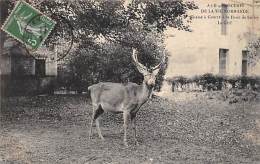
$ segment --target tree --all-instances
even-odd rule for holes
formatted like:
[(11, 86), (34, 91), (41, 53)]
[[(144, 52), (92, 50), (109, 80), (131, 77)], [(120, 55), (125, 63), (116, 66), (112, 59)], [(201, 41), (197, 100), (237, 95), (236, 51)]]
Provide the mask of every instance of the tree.
[[(173, 0), (134, 0), (125, 7), (123, 0), (69, 0), (61, 1), (57, 0), (51, 1), (44, 1), (32, 0), (29, 2), (53, 19), (56, 20), (57, 24), (50, 35), (44, 43), (48, 46), (58, 43), (60, 39), (70, 42), (73, 40), (74, 44), (77, 45), (77, 50), (68, 54), (61, 52), (58, 58), (68, 60), (63, 63), (68, 65), (69, 72), (73, 73), (73, 80), (76, 85), (81, 78), (85, 85), (89, 85), (98, 81), (110, 81), (121, 82), (128, 81), (140, 82), (142, 77), (136, 70), (131, 62), (131, 47), (136, 47), (139, 51), (139, 60), (148, 67), (154, 65), (160, 61), (164, 51), (164, 37), (163, 32), (168, 26), (182, 30), (190, 31), (188, 24), (190, 20), (187, 14), (187, 10), (192, 10), (197, 8), (193, 2), (188, 2), (181, 0), (171, 1)], [(69, 37), (73, 33), (73, 38)], [(75, 86), (81, 86), (81, 83)], [(164, 79), (161, 76), (160, 80)]]

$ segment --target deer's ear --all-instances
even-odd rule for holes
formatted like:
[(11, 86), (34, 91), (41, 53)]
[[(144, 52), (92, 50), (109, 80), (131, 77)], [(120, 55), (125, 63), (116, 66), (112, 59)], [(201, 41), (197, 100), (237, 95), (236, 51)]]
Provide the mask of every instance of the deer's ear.
[(153, 72), (154, 75), (157, 75), (160, 69), (159, 67), (157, 70), (156, 68)]

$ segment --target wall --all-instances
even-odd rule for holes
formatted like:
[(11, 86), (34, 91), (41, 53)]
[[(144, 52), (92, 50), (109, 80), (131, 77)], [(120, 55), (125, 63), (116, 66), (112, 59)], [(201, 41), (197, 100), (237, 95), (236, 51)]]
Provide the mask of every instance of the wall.
[[(219, 71), (219, 48), (229, 49), (228, 71), (227, 74), (230, 75), (240, 75), (242, 67), (242, 50), (245, 50), (247, 44), (250, 37), (247, 33), (252, 29), (252, 20), (247, 19), (243, 20), (239, 19), (239, 20), (233, 19), (231, 24), (227, 28), (227, 35), (221, 35), (221, 27), (218, 23), (217, 19), (193, 19), (191, 26), (193, 32), (180, 31), (173, 29), (168, 29), (167, 34), (172, 34), (175, 36), (167, 39), (167, 48), (171, 54), (169, 60), (169, 64), (168, 69), (166, 73), (166, 77), (178, 76), (179, 75), (191, 76), (206, 73), (213, 73), (217, 74)], [(213, 1), (205, 0), (199, 0), (194, 2), (196, 2), (200, 8), (198, 10), (190, 12), (191, 15), (204, 15), (200, 13), (200, 9), (206, 8), (208, 4), (213, 4)], [(260, 75), (260, 63), (258, 63), (255, 68), (253, 68), (247, 72), (251, 75)], [(252, 8), (248, 6), (244, 6), (243, 9), (248, 9), (249, 13), (245, 15), (252, 16)], [(254, 31), (259, 37), (260, 30), (260, 26), (255, 26)], [(218, 4), (231, 2), (230, 1), (214, 0), (214, 3)], [(260, 16), (259, 8), (255, 11), (256, 15)], [(217, 16), (221, 14), (204, 14), (206, 15)], [(254, 22), (256, 25), (260, 23), (259, 20)], [(242, 15), (240, 14), (233, 14), (236, 15)]]
[(1, 87), (1, 96), (11, 96), (28, 95), (32, 95), (46, 93), (53, 93), (56, 81), (57, 71), (57, 64), (55, 55), (48, 55), (50, 52), (48, 53), (43, 52), (45, 56), (43, 57), (46, 61), (45, 70), (46, 76), (43, 77), (35, 76), (35, 56), (28, 54), (27, 50), (21, 47), (16, 45), (18, 43), (9, 37), (4, 44), (5, 54), (1, 54), (1, 77), (0, 81)]
[(57, 76), (57, 60), (56, 62), (57, 58), (56, 60), (56, 54), (55, 57), (50, 57), (46, 59), (46, 75), (49, 76)]

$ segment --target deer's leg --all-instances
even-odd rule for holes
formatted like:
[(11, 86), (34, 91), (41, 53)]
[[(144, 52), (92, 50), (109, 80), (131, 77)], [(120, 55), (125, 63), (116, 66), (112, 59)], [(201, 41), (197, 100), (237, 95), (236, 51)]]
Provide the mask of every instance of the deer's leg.
[(124, 127), (124, 144), (127, 148), (128, 147), (127, 138), (127, 131), (128, 123), (129, 113), (130, 112), (126, 111), (123, 113)]
[(100, 104), (95, 114), (94, 119), (96, 123), (96, 126), (99, 137), (103, 140), (104, 140), (104, 138), (101, 133), (99, 122), (99, 118), (98, 118), (102, 113), (103, 115), (104, 111), (101, 106)]
[(97, 106), (93, 105), (93, 111), (91, 119), (90, 127), (89, 134), (89, 139), (91, 139), (92, 134), (92, 130), (94, 119), (95, 113), (97, 109)]
[(89, 134), (89, 138), (91, 138), (92, 132), (92, 128), (94, 120), (96, 122), (96, 126), (98, 133), (99, 137), (103, 140), (104, 140), (104, 138), (101, 133), (100, 127), (99, 126), (99, 122), (98, 118), (104, 111), (101, 106), (100, 104), (98, 107), (99, 108), (93, 108), (93, 113), (92, 117), (90, 130)]
[(101, 132), (99, 124), (99, 118), (98, 118), (94, 121), (96, 121), (96, 126), (99, 137), (103, 140), (104, 140), (104, 138)]
[(136, 113), (131, 113), (131, 121), (134, 132), (134, 136), (135, 144), (138, 145), (139, 145), (137, 138), (136, 131)]

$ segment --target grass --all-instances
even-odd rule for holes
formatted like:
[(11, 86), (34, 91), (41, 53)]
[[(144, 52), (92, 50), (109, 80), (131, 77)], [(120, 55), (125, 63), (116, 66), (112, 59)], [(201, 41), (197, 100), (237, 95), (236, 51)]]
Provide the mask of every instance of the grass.
[(126, 148), (123, 144), (123, 134), (121, 131), (123, 122), (121, 114), (117, 115), (106, 113), (102, 115), (101, 124), (102, 132), (106, 140), (101, 142), (95, 130), (93, 140), (88, 140), (88, 131), (92, 110), (90, 102), (86, 97), (77, 95), (61, 95), (29, 97), (14, 97), (7, 100), (5, 107), (6, 111), (1, 117), (0, 142), (0, 161), (19, 163), (256, 163), (260, 161), (260, 141), (259, 137), (260, 133), (260, 105), (258, 101), (250, 102), (230, 104), (228, 102), (217, 99), (207, 99), (207, 93), (175, 93), (167, 99), (156, 97), (147, 102), (141, 109), (137, 116), (138, 138), (141, 146), (135, 146), (132, 132), (129, 128), (129, 137), (130, 147)]

